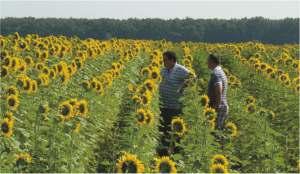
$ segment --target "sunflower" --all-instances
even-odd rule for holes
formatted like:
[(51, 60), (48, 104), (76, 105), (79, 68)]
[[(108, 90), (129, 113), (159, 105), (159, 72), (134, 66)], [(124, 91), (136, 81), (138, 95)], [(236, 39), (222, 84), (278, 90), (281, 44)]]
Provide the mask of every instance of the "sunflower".
[(118, 160), (116, 164), (117, 172), (118, 173), (143, 173), (145, 168), (143, 163), (136, 157), (138, 156), (129, 153), (125, 153), (125, 154), (121, 156)]
[(12, 85), (13, 86), (9, 86), (6, 93), (8, 94), (6, 95), (13, 95), (18, 96), (19, 95), (19, 91), (16, 87)]
[(136, 91), (136, 86), (134, 86), (134, 85), (130, 83), (130, 85), (129, 83), (127, 87), (129, 91), (133, 93), (134, 92)]
[(35, 66), (36, 69), (38, 70), (42, 70), (44, 68), (44, 64), (42, 63), (37, 63)]
[(210, 167), (210, 172), (213, 173), (228, 173), (228, 169), (224, 166), (220, 164), (212, 164)]
[(5, 118), (0, 122), (1, 128), (1, 132), (4, 136), (8, 138), (12, 136), (13, 132), (13, 129), (14, 121), (9, 119), (10, 118)]
[(55, 69), (50, 69), (49, 72), (49, 74), (48, 74), (50, 78), (54, 79), (56, 77), (56, 73)]
[(210, 107), (206, 107), (204, 110), (204, 114), (209, 121), (211, 121), (215, 119), (217, 115), (216, 111), (214, 111), (216, 110)]
[(50, 109), (48, 103), (44, 103), (46, 104), (41, 104), (39, 107), (39, 112), (42, 114), (48, 114), (48, 113)]
[(158, 68), (153, 68), (150, 72), (150, 78), (154, 80), (158, 80), (160, 77), (160, 72)]
[(138, 123), (142, 125), (145, 124), (146, 124), (147, 117), (147, 113), (144, 109), (140, 108), (141, 109), (138, 109), (136, 113), (137, 113), (137, 119)]
[(13, 56), (11, 63), (10, 67), (11, 67), (12, 70), (15, 70), (19, 68), (19, 63), (18, 58), (14, 57)]
[(231, 137), (236, 137), (237, 135), (237, 128), (236, 124), (232, 123), (234, 122), (229, 122), (227, 123), (226, 123), (225, 127), (229, 133)]
[(229, 164), (228, 160), (227, 159), (224, 155), (218, 154), (217, 154), (213, 156), (211, 162), (211, 164), (218, 164), (222, 165), (227, 168)]
[(2, 63), (3, 66), (10, 67), (11, 66), (12, 58), (13, 57), (7, 57), (2, 60), (0, 61), (4, 61)]
[(26, 65), (29, 66), (33, 65), (34, 63), (33, 59), (30, 57), (25, 57), (24, 62), (25, 60)]
[(6, 77), (8, 75), (9, 71), (7, 67), (6, 66), (2, 66), (1, 69), (1, 77)]
[(160, 158), (156, 158), (155, 161), (155, 172), (158, 173), (177, 173), (176, 164), (175, 162), (171, 160), (168, 156), (164, 156)]
[(82, 85), (84, 89), (89, 90), (91, 86), (90, 82), (87, 80), (86, 80), (82, 82)]
[(268, 74), (268, 77), (272, 79), (275, 79), (277, 76), (275, 72), (272, 72)]
[(28, 164), (32, 162), (32, 158), (30, 154), (25, 152), (21, 153), (20, 153), (16, 155), (16, 164), (17, 166), (21, 165), (25, 165)]
[(26, 79), (24, 84), (23, 89), (26, 91), (24, 92), (31, 93), (32, 92), (31, 79)]
[(31, 80), (30, 83), (31, 83), (30, 86), (31, 84), (31, 89), (34, 94), (36, 92), (38, 88), (37, 81), (35, 80)]
[[(1, 60), (7, 58), (9, 55), (8, 51), (2, 49), (0, 54), (0, 58)], [(1, 43), (0, 46), (3, 48)], [(1, 41), (3, 41), (2, 38)]]
[(149, 110), (147, 110), (146, 113), (146, 120), (145, 120), (147, 124), (151, 124), (153, 120), (154, 116), (152, 112)]
[(19, 101), (18, 97), (15, 95), (9, 95), (6, 100), (7, 101), (7, 105), (9, 108), (9, 109), (14, 111), (17, 110), (18, 107), (20, 102)]
[(76, 107), (75, 105), (78, 114), (83, 117), (86, 117), (88, 112), (88, 102), (85, 100), (80, 100), (76, 102)]
[(144, 83), (144, 84), (149, 91), (153, 92), (155, 88), (155, 82), (153, 80), (149, 79), (147, 79)]
[(141, 97), (141, 100), (142, 104), (146, 105), (150, 103), (152, 99), (152, 95), (150, 91), (148, 90), (147, 89)]
[(288, 66), (293, 64), (293, 59), (289, 58), (285, 59), (285, 63), (284, 61), (285, 65), (287, 65)]
[(65, 71), (62, 75), (61, 80), (64, 85), (66, 85), (70, 79), (71, 78), (71, 74), (69, 72)]
[(5, 114), (5, 118), (8, 118), (8, 120), (14, 122), (14, 120), (13, 113), (9, 111), (8, 110)]
[(172, 119), (171, 124), (171, 128), (172, 130), (177, 136), (182, 137), (187, 131), (186, 125), (183, 119), (179, 117), (176, 117)]
[(289, 80), (289, 79), (288, 75), (283, 73), (284, 74), (282, 74), (279, 76), (279, 80), (284, 83), (285, 82)]
[(61, 120), (63, 121), (67, 120), (66, 121), (71, 119), (74, 115), (73, 114), (73, 106), (67, 101), (63, 102), (59, 105), (59, 111)]
[(254, 103), (249, 103), (251, 104), (247, 104), (246, 109), (246, 111), (250, 113), (254, 113), (256, 111), (256, 107)]
[(78, 58), (75, 58), (74, 61), (78, 69), (80, 69), (82, 67), (83, 63), (82, 59)]
[(45, 74), (39, 74), (38, 77), (37, 81), (36, 79), (38, 85), (45, 86), (47, 86), (49, 83), (49, 76), (48, 76)]
[(202, 95), (200, 100), (201, 104), (203, 107), (207, 107), (209, 103), (209, 99), (207, 95)]
[(95, 88), (96, 92), (101, 95), (105, 94), (104, 93), (104, 88), (102, 83), (98, 81), (97, 81), (95, 85), (96, 85)]
[(273, 73), (275, 71), (272, 67), (268, 67), (266, 70), (266, 73), (269, 74)]
[(248, 96), (246, 99), (246, 104), (255, 103), (256, 101), (256, 99), (252, 96)]
[(265, 71), (267, 69), (268, 65), (265, 63), (261, 63), (260, 65), (260, 69), (263, 71)]
[(139, 95), (134, 95), (132, 98), (132, 100), (136, 103), (141, 103), (142, 101), (141, 97), (137, 96)]
[(300, 84), (300, 76), (297, 77), (293, 79), (293, 84), (298, 85), (296, 84)]
[(211, 119), (213, 120), (208, 121), (209, 125), (212, 130), (215, 129), (216, 123), (216, 119)]

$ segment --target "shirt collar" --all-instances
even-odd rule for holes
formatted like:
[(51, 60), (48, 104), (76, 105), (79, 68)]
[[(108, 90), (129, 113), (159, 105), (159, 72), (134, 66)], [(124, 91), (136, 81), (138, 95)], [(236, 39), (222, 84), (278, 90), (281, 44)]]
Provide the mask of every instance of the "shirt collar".
[(174, 66), (170, 69), (167, 69), (168, 72), (171, 72), (178, 66), (177, 61)]

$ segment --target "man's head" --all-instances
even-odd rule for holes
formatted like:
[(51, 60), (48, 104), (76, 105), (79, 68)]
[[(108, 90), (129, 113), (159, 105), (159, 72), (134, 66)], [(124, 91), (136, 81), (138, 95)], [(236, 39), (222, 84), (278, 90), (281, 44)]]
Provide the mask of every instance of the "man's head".
[(208, 68), (212, 70), (213, 69), (217, 66), (220, 65), (220, 61), (219, 57), (216, 56), (212, 54), (211, 53), (208, 57), (207, 62)]
[(168, 69), (169, 69), (173, 68), (176, 62), (176, 58), (177, 60), (175, 52), (169, 51), (167, 51), (163, 53), (163, 58), (164, 66)]

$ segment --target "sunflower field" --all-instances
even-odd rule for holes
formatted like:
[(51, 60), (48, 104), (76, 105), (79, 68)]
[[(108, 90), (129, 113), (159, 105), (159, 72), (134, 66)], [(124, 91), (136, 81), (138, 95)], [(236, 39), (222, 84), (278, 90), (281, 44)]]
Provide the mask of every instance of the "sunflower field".
[[(239, 173), (260, 172), (264, 173), (283, 172), (300, 172), (299, 150), (299, 100), (300, 76), (299, 45), (272, 45), (255, 42), (214, 44), (187, 42), (174, 43), (164, 40), (157, 41), (147, 40), (113, 39), (109, 40), (81, 39), (77, 37), (55, 36), (40, 36), (32, 34), (21, 37), (18, 33), (0, 37), (1, 44), (0, 123), (0, 173), (23, 172), (52, 172), (69, 173), (82, 172), (151, 173), (180, 173), (184, 172), (223, 173)], [(161, 80), (160, 71), (163, 66), (162, 53), (167, 50), (175, 51), (178, 57), (178, 62), (188, 68), (198, 78), (190, 79), (182, 97), (183, 113), (172, 120), (171, 133), (175, 146), (181, 149), (179, 153), (160, 157), (156, 152), (161, 134), (158, 128), (160, 124), (159, 96), (158, 87)], [(222, 66), (229, 80), (228, 98), (229, 104), (229, 116), (225, 124), (226, 129), (222, 132), (215, 129), (216, 111), (208, 106), (207, 88), (210, 72), (206, 64), (207, 56), (211, 53), (221, 56)], [(181, 139), (176, 144), (174, 139)]]

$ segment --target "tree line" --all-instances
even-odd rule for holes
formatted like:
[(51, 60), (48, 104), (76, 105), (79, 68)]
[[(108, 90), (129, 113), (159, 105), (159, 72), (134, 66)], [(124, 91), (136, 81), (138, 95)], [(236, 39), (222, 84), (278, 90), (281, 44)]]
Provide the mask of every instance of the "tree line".
[(33, 33), (43, 36), (52, 34), (53, 35), (77, 36), (80, 38), (88, 38), (107, 39), (114, 38), (147, 39), (157, 40), (164, 39), (177, 42), (182, 41), (209, 42), (209, 43), (224, 42), (242, 42), (255, 40), (265, 43), (279, 44), (290, 43), (299, 43), (299, 18), (288, 18), (277, 20), (273, 20), (260, 17), (224, 20), (226, 19), (193, 19), (189, 18), (183, 19), (171, 19), (167, 20), (159, 19), (135, 19), (135, 18), (123, 20), (102, 18), (101, 19), (49, 18), (35, 18), (31, 17), (19, 18), (13, 18), (9, 17), (0, 19), (0, 23), (1, 35), (7, 35), (14, 32), (19, 32), (20, 36)]

